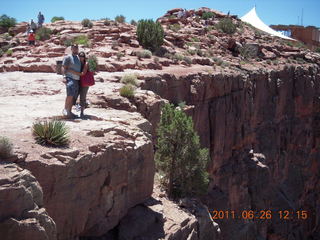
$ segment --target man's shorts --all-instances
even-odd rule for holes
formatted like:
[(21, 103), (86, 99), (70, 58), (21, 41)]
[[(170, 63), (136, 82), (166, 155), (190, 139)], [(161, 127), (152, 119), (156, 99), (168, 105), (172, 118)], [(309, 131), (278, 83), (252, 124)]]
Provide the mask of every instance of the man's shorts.
[(79, 89), (79, 80), (74, 80), (73, 78), (67, 77), (66, 78), (66, 86), (67, 96), (70, 96), (77, 97)]

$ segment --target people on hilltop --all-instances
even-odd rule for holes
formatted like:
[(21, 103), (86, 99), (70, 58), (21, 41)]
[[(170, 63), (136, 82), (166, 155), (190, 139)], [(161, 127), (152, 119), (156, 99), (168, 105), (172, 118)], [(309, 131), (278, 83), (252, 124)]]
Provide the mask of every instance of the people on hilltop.
[(35, 43), (35, 35), (33, 31), (34, 30), (30, 30), (28, 34), (28, 41), (29, 45), (33, 45), (34, 47)]
[(43, 14), (40, 12), (39, 11), (38, 18), (38, 27), (41, 28), (43, 24), (45, 19)]
[(65, 76), (66, 90), (67, 95), (65, 101), (65, 107), (62, 114), (68, 118), (72, 118), (76, 117), (76, 115), (72, 113), (72, 108), (74, 101), (74, 99), (78, 96), (79, 88), (79, 83), (80, 77), (78, 73), (81, 73), (81, 64), (80, 59), (78, 55), (79, 51), (78, 45), (74, 43), (71, 47), (71, 50), (72, 54), (64, 57), (62, 64), (64, 76)]

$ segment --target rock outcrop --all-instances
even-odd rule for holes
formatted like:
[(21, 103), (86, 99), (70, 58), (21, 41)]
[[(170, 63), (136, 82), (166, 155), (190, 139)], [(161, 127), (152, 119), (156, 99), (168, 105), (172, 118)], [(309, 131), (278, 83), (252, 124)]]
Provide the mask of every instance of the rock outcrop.
[[(142, 239), (155, 240), (159, 239), (178, 240), (184, 239), (193, 240), (220, 240), (220, 230), (217, 224), (211, 218), (207, 207), (197, 200), (185, 198), (178, 203), (172, 201), (171, 202), (156, 182), (152, 196), (144, 202), (130, 209), (127, 214), (114, 229), (98, 239), (101, 240), (127, 240)], [(96, 238), (83, 238), (80, 240), (92, 240)]]
[(21, 168), (14, 164), (1, 163), (0, 166), (0, 235), (2, 240), (57, 240), (56, 230), (56, 226), (51, 217), (49, 217), (43, 205), (43, 195), (41, 187), (35, 177), (27, 170)]
[[(43, 189), (43, 205), (57, 226), (57, 238), (69, 240), (85, 236), (99, 236), (116, 226), (129, 209), (149, 198), (152, 193), (154, 173), (153, 148), (151, 132), (152, 128), (150, 122), (137, 112), (131, 112), (107, 107), (103, 108), (95, 103), (94, 97), (90, 108), (86, 110), (86, 118), (67, 122), (70, 131), (71, 141), (68, 149), (58, 149), (40, 146), (33, 141), (30, 129), (33, 121), (54, 118), (59, 114), (63, 100), (62, 92), (56, 89), (63, 88), (61, 76), (55, 74), (31, 73), (9, 73), (0, 76), (1, 81), (5, 78), (2, 95), (2, 102), (11, 97), (11, 92), (14, 85), (16, 100), (9, 103), (3, 107), (4, 113), (1, 126), (1, 133), (13, 139), (19, 139), (14, 142), (16, 147), (14, 156), (8, 161), (17, 163), (21, 167), (30, 171), (35, 177)], [(97, 82), (95, 87), (90, 88), (92, 96), (97, 96), (101, 94), (112, 95), (116, 98), (122, 98), (118, 92), (113, 92), (116, 87), (120, 88), (121, 83), (105, 82)], [(10, 110), (20, 99), (28, 99), (28, 105), (21, 105), (15, 119), (23, 119), (23, 121), (11, 121)], [(159, 116), (160, 109), (156, 110), (160, 106), (155, 98), (154, 113)], [(54, 110), (48, 114), (46, 102), (50, 98), (50, 107)], [(149, 99), (149, 107), (152, 108), (151, 99)], [(18, 81), (21, 77), (25, 81)], [(44, 97), (39, 99), (39, 95)]]
[[(177, 103), (184, 101), (187, 105), (186, 110), (188, 114), (192, 116), (203, 145), (210, 148), (211, 160), (209, 171), (212, 179), (208, 196), (206, 202), (210, 209), (221, 211), (236, 211), (241, 218), (242, 211), (251, 210), (258, 214), (264, 210), (272, 210), (272, 218), (263, 222), (254, 219), (248, 223), (246, 219), (226, 219), (222, 217), (217, 220), (221, 228), (222, 234), (225, 239), (256, 239), (257, 236), (263, 239), (294, 239), (319, 238), (319, 167), (318, 163), (319, 151), (318, 117), (319, 113), (320, 71), (318, 65), (312, 65), (307, 68), (299, 67), (285, 67), (279, 71), (265, 71), (249, 72), (245, 74), (212, 74), (204, 73), (178, 77), (174, 75), (164, 75), (147, 79), (144, 88), (155, 92), (169, 101)], [(290, 221), (281, 218), (280, 211), (290, 210)], [(307, 211), (307, 219), (301, 219), (301, 211)]]

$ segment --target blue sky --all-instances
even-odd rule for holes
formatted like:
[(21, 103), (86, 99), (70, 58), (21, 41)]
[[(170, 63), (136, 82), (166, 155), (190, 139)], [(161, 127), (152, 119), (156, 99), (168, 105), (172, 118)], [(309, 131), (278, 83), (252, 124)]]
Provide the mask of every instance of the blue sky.
[(256, 4), (258, 16), (267, 24), (296, 24), (301, 23), (301, 16), (303, 10), (303, 26), (311, 25), (320, 27), (319, 16), (320, 4), (320, 0), (213, 0), (209, 1), (195, 0), (160, 0), (156, 1), (148, 0), (77, 0), (9, 0), (1, 2), (0, 14), (6, 14), (17, 19), (19, 21), (28, 21), (31, 19), (37, 19), (37, 15), (40, 10), (44, 14), (46, 22), (50, 21), (53, 16), (62, 16), (69, 20), (82, 20), (83, 18), (96, 19), (107, 17), (112, 19), (117, 15), (121, 14), (125, 16), (128, 22), (132, 19), (138, 20), (144, 18), (151, 18), (155, 19), (165, 14), (167, 10), (178, 7), (189, 9), (195, 9), (203, 6), (215, 9), (223, 12), (238, 15), (240, 18)]

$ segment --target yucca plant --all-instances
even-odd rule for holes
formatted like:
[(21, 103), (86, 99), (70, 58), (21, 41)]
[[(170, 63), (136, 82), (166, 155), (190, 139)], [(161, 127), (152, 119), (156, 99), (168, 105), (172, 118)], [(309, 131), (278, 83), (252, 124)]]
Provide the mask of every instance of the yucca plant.
[(32, 131), (34, 137), (37, 143), (42, 145), (63, 146), (68, 145), (69, 141), (68, 129), (65, 124), (65, 122), (55, 120), (47, 121), (47, 120), (42, 122), (40, 121), (33, 124)]
[(9, 157), (12, 155), (12, 151), (13, 145), (9, 139), (9, 138), (2, 136), (0, 136), (0, 159), (4, 158), (8, 158)]

